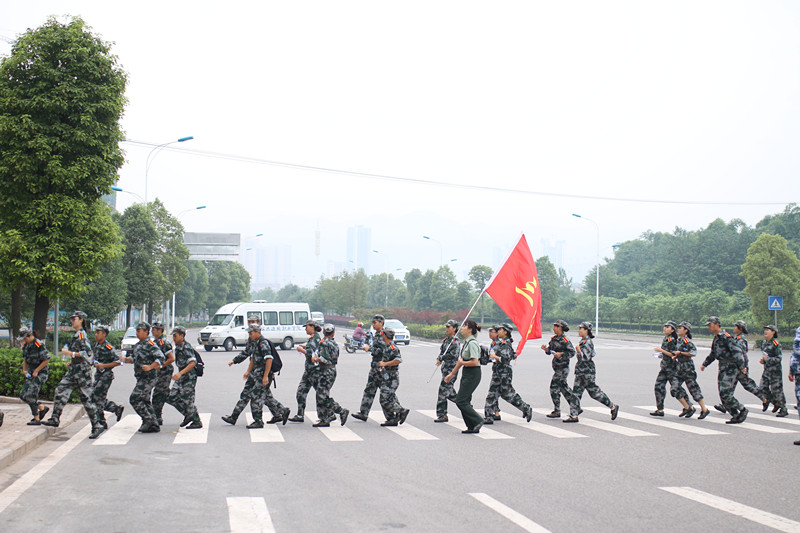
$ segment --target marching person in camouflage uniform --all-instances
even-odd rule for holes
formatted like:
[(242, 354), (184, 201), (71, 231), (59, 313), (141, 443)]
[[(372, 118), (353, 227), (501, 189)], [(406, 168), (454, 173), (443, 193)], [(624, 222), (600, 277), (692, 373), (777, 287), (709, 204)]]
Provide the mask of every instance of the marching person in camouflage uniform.
[(592, 332), (592, 323), (585, 321), (579, 325), (579, 334), (581, 340), (576, 348), (576, 356), (575, 375), (573, 391), (579, 402), (585, 389), (591, 397), (609, 408), (612, 420), (616, 419), (619, 409), (618, 405), (612, 403), (608, 397), (600, 388), (596, 383), (596, 368), (593, 359), (596, 354), (593, 343), (594, 334)]
[(319, 365), (318, 370), (318, 383), (316, 389), (316, 399), (318, 422), (312, 425), (316, 427), (329, 427), (336, 414), (340, 416), (341, 426), (345, 424), (350, 411), (341, 407), (330, 395), (330, 391), (335, 381), (337, 372), (336, 367), (339, 355), (339, 347), (334, 338), (335, 328), (333, 324), (328, 323), (323, 326), (324, 337), (320, 344), (319, 353), (312, 358), (313, 362)]
[[(491, 342), (487, 350), (489, 359), (488, 362), (481, 360), (481, 364), (485, 364), (492, 363), (492, 373), (489, 387), (489, 391), (485, 405), (485, 412), (488, 410), (491, 414), (492, 421), (496, 421), (501, 420), (501, 411), (499, 405), (499, 397), (495, 394), (492, 401), (490, 402), (490, 395), (492, 390), (496, 390), (500, 385), (500, 378), (498, 371), (500, 367), (493, 364), (494, 360), (490, 358), (494, 351), (497, 344), (499, 325), (493, 325), (488, 330), (488, 334)], [(481, 346), (482, 357), (486, 357), (483, 352), (485, 347)]]
[(384, 326), (385, 318), (381, 315), (375, 315), (372, 321), (372, 326), (375, 331), (370, 343), (364, 346), (364, 350), (371, 353), (371, 358), (370, 368), (366, 385), (363, 394), (359, 412), (352, 415), (356, 420), (367, 421), (377, 390), (381, 387), (382, 377), (380, 370), (380, 363), (388, 346), (384, 342), (381, 333)]
[[(790, 366), (788, 378), (790, 382), (794, 382), (795, 386), (796, 401), (797, 401), (796, 407), (798, 410), (798, 414), (800, 417), (800, 327), (797, 327), (795, 337), (793, 343), (793, 349), (790, 361)], [(800, 439), (793, 442), (796, 445), (800, 445)]]
[(490, 353), (490, 357), (493, 361), (493, 374), (486, 400), (484, 414), (484, 424), (493, 424), (496, 407), (499, 403), (499, 398), (501, 397), (522, 411), (524, 417), (529, 423), (532, 417), (532, 407), (524, 401), (514, 388), (512, 383), (513, 373), (511, 363), (517, 356), (513, 346), (513, 339), (510, 335), (514, 328), (509, 323), (499, 324), (497, 331), (498, 335), (494, 345), (494, 354)]
[[(117, 421), (121, 419), (124, 407), (107, 399), (107, 393), (114, 379), (113, 368), (119, 366), (120, 362), (114, 347), (105, 340), (110, 330), (107, 326), (101, 325), (95, 329), (95, 337), (96, 343), (94, 348), (95, 358), (94, 363), (95, 371), (92, 392), (92, 399), (99, 412), (108, 411), (115, 414)], [(103, 425), (107, 430), (107, 425), (103, 417)]]
[(562, 393), (570, 407), (570, 417), (563, 421), (571, 423), (578, 422), (579, 406), (579, 400), (567, 383), (569, 372), (569, 360), (575, 353), (574, 347), (564, 334), (569, 330), (568, 324), (563, 320), (558, 320), (552, 324), (554, 333), (548, 344), (540, 346), (547, 355), (553, 355), (552, 366), (554, 373), (550, 385), (550, 394), (555, 409), (545, 416), (549, 418), (560, 418), (560, 397)]
[(155, 433), (161, 430), (151, 401), (152, 395), (158, 376), (157, 372), (165, 360), (164, 355), (153, 340), (149, 338), (150, 330), (150, 324), (143, 321), (136, 326), (136, 335), (139, 341), (133, 348), (131, 357), (120, 357), (120, 362), (133, 364), (136, 383), (129, 399), (130, 404), (143, 421), (138, 431), (144, 433)]
[(298, 408), (297, 415), (288, 419), (289, 421), (296, 422), (304, 422), (304, 415), (308, 393), (312, 387), (317, 391), (319, 374), (319, 365), (313, 362), (313, 357), (318, 354), (321, 339), (319, 333), (323, 328), (313, 320), (308, 320), (305, 326), (306, 332), (310, 337), (306, 344), (301, 344), (296, 347), (297, 351), (305, 355), (304, 370), (303, 374), (297, 388), (296, 397)]
[(77, 389), (80, 399), (92, 425), (92, 431), (89, 438), (96, 439), (104, 430), (104, 417), (102, 411), (98, 411), (91, 398), (92, 392), (91, 385), (92, 381), (91, 370), (93, 354), (85, 329), (86, 325), (86, 314), (77, 310), (71, 317), (71, 321), (74, 333), (70, 342), (61, 350), (61, 354), (71, 358), (68, 364), (68, 369), (55, 391), (53, 411), (50, 418), (41, 423), (45, 426), (58, 427), (60, 420), (60, 415), (73, 390)]
[(179, 427), (186, 427), (186, 429), (199, 429), (203, 426), (195, 405), (195, 396), (197, 377), (195, 368), (197, 361), (193, 347), (185, 341), (186, 329), (180, 325), (172, 330), (174, 345), (174, 361), (179, 371), (170, 377), (174, 381), (174, 385), (170, 388), (166, 403), (176, 408), (184, 417)]
[[(253, 422), (247, 425), (247, 429), (258, 429), (264, 426), (262, 415), (264, 402), (268, 397), (272, 399), (269, 389), (270, 377), (273, 357), (270, 345), (266, 339), (261, 336), (261, 329), (259, 325), (253, 324), (247, 328), (249, 339), (246, 349), (232, 360), (228, 362), (228, 366), (240, 363), (246, 359), (250, 359), (248, 368), (244, 375), (245, 385), (231, 415), (221, 417), (223, 421), (232, 425), (236, 424), (239, 416), (246, 406), (250, 404)], [(284, 425), (288, 417), (290, 410), (276, 402), (276, 406), (282, 409)]]
[(42, 387), (48, 378), (48, 368), (50, 355), (43, 341), (38, 340), (38, 333), (27, 328), (20, 328), (17, 340), (23, 341), (22, 349), (23, 361), (23, 373), (27, 378), (20, 391), (20, 399), (29, 405), (33, 418), (27, 425), (40, 425), (49, 408), (40, 404), (38, 398)]
[(664, 338), (660, 347), (655, 347), (654, 351), (660, 354), (660, 370), (655, 381), (654, 390), (656, 402), (656, 410), (650, 416), (664, 417), (664, 403), (666, 395), (666, 384), (670, 383), (670, 394), (677, 399), (684, 407), (683, 415), (687, 414), (688, 404), (686, 392), (680, 384), (678, 377), (678, 365), (674, 354), (677, 344), (677, 325), (674, 321), (670, 320), (663, 325)]
[[(750, 377), (749, 368), (749, 360), (748, 356), (749, 348), (748, 341), (745, 336), (748, 332), (746, 323), (739, 319), (734, 325), (734, 341), (739, 345), (744, 361), (744, 368), (737, 375), (737, 381), (741, 384), (744, 389), (758, 397), (762, 404), (762, 411), (766, 411), (770, 403), (765, 399), (758, 384)], [(727, 412), (723, 404), (714, 405), (715, 409), (723, 413)]]
[(777, 331), (776, 326), (770, 325), (764, 327), (764, 335), (765, 339), (762, 350), (762, 357), (760, 361), (764, 368), (761, 380), (760, 389), (766, 400), (774, 405), (773, 412), (777, 411), (777, 417), (784, 417), (788, 415), (785, 396), (783, 390), (783, 380), (781, 359), (782, 355), (782, 351), (780, 343), (777, 339)]
[[(691, 325), (688, 321), (684, 321), (679, 324), (677, 329), (678, 337), (677, 345), (673, 354), (675, 355), (678, 367), (677, 373), (679, 384), (686, 383), (687, 388), (692, 397), (701, 407), (701, 412), (698, 418), (703, 419), (708, 416), (709, 411), (704, 402), (702, 392), (697, 381), (697, 374), (693, 358), (697, 355), (697, 351), (696, 347), (692, 341)], [(688, 404), (688, 399), (683, 399), (687, 404), (680, 415), (689, 418), (696, 412), (695, 408)]]
[(442, 378), (439, 386), (437, 398), (436, 411), (437, 418), (433, 421), (439, 423), (448, 421), (447, 410), (447, 400), (455, 402), (456, 393), (454, 383), (449, 383), (444, 381), (444, 377), (450, 373), (455, 366), (459, 356), (461, 343), (455, 335), (457, 331), (458, 323), (452, 319), (445, 322), (445, 331), (447, 336), (443, 339), (440, 348), (440, 353), (436, 360), (436, 365), (441, 367)]
[(386, 420), (380, 426), (396, 426), (404, 423), (410, 411), (402, 407), (395, 392), (399, 386), (399, 365), (402, 361), (399, 349), (392, 343), (395, 333), (393, 329), (388, 327), (381, 330), (381, 335), (385, 348), (379, 366), (381, 375), (380, 392), (380, 403)]
[(172, 346), (164, 332), (164, 325), (160, 322), (154, 322), (150, 328), (156, 344), (166, 358), (158, 372), (155, 386), (153, 390), (152, 404), (159, 425), (163, 425), (162, 415), (163, 407), (169, 395), (174, 369), (172, 364), (175, 360), (175, 357)]
[(706, 323), (708, 330), (714, 336), (710, 353), (704, 361), (701, 367), (701, 372), (714, 361), (718, 359), (718, 387), (720, 399), (723, 405), (733, 418), (725, 422), (731, 424), (741, 423), (746, 419), (748, 411), (734, 396), (734, 391), (737, 381), (736, 374), (744, 369), (744, 361), (739, 344), (735, 342), (732, 336), (721, 327), (719, 318), (712, 315)]

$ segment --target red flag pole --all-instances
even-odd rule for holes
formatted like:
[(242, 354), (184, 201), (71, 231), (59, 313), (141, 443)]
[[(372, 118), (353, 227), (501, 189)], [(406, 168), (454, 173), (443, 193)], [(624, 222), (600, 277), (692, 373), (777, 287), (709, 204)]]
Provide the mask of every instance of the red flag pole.
[[(467, 314), (462, 321), (455, 333), (453, 339), (444, 351), (446, 354), (450, 347), (455, 340), (455, 336), (458, 335), (461, 329), (464, 325), (471, 313), (475, 308), (478, 302), (484, 293), (485, 291), (485, 287), (480, 292), (478, 297), (469, 310)], [(434, 371), (427, 381), (426, 383), (430, 383), (438, 368), (436, 364)]]

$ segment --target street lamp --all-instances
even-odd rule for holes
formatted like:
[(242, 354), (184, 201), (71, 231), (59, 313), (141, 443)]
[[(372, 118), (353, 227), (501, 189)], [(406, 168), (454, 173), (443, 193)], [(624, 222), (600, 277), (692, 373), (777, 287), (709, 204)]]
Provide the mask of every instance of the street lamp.
[(443, 264), (443, 247), (441, 242), (429, 236), (423, 235), (422, 237), (427, 240), (430, 240), (437, 243), (439, 245), (440, 251), (440, 268)]
[(600, 257), (599, 249), (600, 243), (599, 225), (593, 220), (582, 216), (582, 215), (573, 213), (572, 216), (588, 221), (595, 225), (597, 237), (596, 258), (596, 311), (594, 328), (595, 326), (595, 333), (599, 331), (599, 279)]
[(179, 138), (179, 139), (158, 145), (152, 149), (148, 155), (146, 162), (145, 181), (145, 191), (144, 202), (147, 203), (148, 193), (148, 175), (150, 166), (155, 157), (160, 150), (169, 145), (179, 142), (183, 142), (188, 141), (193, 139), (193, 136)]
[(146, 203), (142, 197), (136, 193), (130, 191), (124, 190), (121, 188), (117, 186), (112, 186), (111, 189), (116, 192), (121, 192), (133, 195), (140, 199), (143, 203)]
[(176, 217), (176, 218), (180, 219), (181, 216), (187, 213), (192, 211), (206, 209), (207, 206), (203, 205), (202, 205), (200, 206), (199, 206), (187, 209), (179, 213)]
[(381, 252), (377, 250), (372, 250), (372, 252), (383, 256), (384, 270), (386, 276), (386, 280), (385, 303), (385, 307), (388, 307), (388, 301), (389, 281), (389, 277), (386, 267), (386, 255)]

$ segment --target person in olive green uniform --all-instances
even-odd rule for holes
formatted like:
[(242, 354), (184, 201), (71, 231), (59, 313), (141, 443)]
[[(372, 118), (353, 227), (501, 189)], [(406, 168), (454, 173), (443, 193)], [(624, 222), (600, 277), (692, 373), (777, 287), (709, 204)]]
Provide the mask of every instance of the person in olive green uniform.
[(458, 324), (455, 320), (448, 320), (445, 325), (445, 331), (447, 336), (443, 339), (440, 348), (440, 353), (436, 360), (436, 366), (441, 366), (442, 378), (439, 387), (437, 398), (436, 410), (437, 418), (433, 421), (438, 422), (447, 422), (447, 400), (454, 402), (457, 394), (453, 384), (445, 382), (443, 378), (452, 371), (456, 364), (460, 350), (460, 342), (456, 336)]
[(569, 330), (568, 324), (563, 320), (557, 320), (553, 325), (553, 335), (548, 344), (540, 346), (547, 355), (553, 355), (552, 366), (554, 373), (550, 385), (551, 399), (554, 405), (554, 410), (546, 416), (550, 418), (560, 418), (560, 398), (562, 394), (570, 406), (570, 416), (564, 422), (577, 423), (580, 408), (578, 399), (569, 386), (567, 380), (569, 373), (570, 358), (575, 355), (574, 347), (564, 334)]
[(43, 341), (38, 340), (38, 333), (27, 328), (21, 328), (17, 339), (23, 342), (22, 348), (23, 360), (23, 373), (27, 378), (20, 391), (20, 399), (29, 405), (33, 418), (27, 425), (40, 425), (49, 408), (40, 404), (38, 399), (41, 388), (48, 379), (48, 368), (50, 355)]
[(375, 315), (372, 321), (372, 328), (376, 331), (370, 343), (364, 346), (365, 351), (370, 352), (371, 356), (370, 368), (366, 385), (363, 394), (359, 412), (352, 415), (356, 420), (367, 421), (376, 393), (380, 387), (381, 381), (380, 363), (387, 346), (384, 342), (381, 334), (385, 320), (383, 315)]
[(701, 366), (701, 372), (716, 360), (718, 364), (718, 388), (720, 399), (727, 412), (733, 417), (725, 423), (731, 424), (743, 423), (749, 413), (748, 409), (735, 398), (734, 393), (737, 382), (737, 373), (744, 369), (744, 359), (739, 345), (728, 332), (721, 328), (721, 324), (718, 316), (711, 316), (706, 323), (708, 330), (714, 337), (709, 355), (705, 359)]
[(85, 331), (86, 323), (86, 314), (77, 310), (71, 317), (72, 326), (75, 331), (71, 340), (61, 351), (62, 355), (71, 357), (68, 369), (55, 391), (53, 411), (50, 418), (41, 424), (57, 428), (60, 421), (60, 415), (73, 390), (77, 389), (80, 399), (92, 425), (92, 431), (89, 438), (96, 439), (104, 430), (105, 421), (102, 411), (98, 411), (91, 398), (92, 394), (92, 381), (91, 370), (93, 358), (93, 352)]
[(304, 414), (306, 405), (307, 395), (312, 387), (317, 391), (319, 375), (319, 364), (313, 363), (313, 357), (318, 356), (319, 349), (321, 338), (319, 334), (322, 328), (314, 320), (308, 320), (305, 326), (306, 332), (310, 337), (306, 344), (301, 344), (296, 347), (297, 351), (305, 355), (304, 368), (304, 372), (298, 385), (296, 393), (296, 397), (298, 408), (297, 415), (288, 419), (289, 421), (296, 422), (304, 422)]
[(456, 399), (456, 404), (460, 410), (467, 429), (461, 432), (465, 434), (478, 434), (484, 423), (484, 419), (473, 407), (471, 403), (473, 393), (479, 384), (481, 379), (480, 350), (476, 337), (481, 328), (474, 320), (470, 319), (465, 321), (461, 329), (461, 334), (465, 338), (460, 357), (453, 370), (444, 378), (448, 382), (453, 381), (457, 376), (460, 369), (464, 369)]
[[(124, 407), (115, 403), (107, 398), (108, 391), (114, 379), (114, 374), (112, 369), (120, 365), (120, 361), (113, 346), (105, 340), (110, 330), (107, 326), (101, 325), (95, 329), (95, 337), (96, 343), (94, 348), (95, 358), (94, 365), (95, 369), (94, 380), (92, 391), (92, 399), (99, 411), (108, 411), (115, 414), (117, 421), (121, 419)], [(107, 425), (103, 419), (103, 424), (107, 429)]]
[(163, 408), (169, 394), (174, 369), (172, 364), (175, 360), (175, 357), (172, 346), (164, 332), (164, 325), (160, 322), (154, 322), (151, 327), (151, 331), (155, 342), (158, 347), (164, 355), (165, 360), (162, 366), (157, 373), (157, 378), (155, 386), (153, 390), (152, 405), (159, 425), (163, 425), (162, 414)]
[[(744, 368), (737, 375), (737, 380), (742, 386), (746, 390), (759, 398), (763, 405), (762, 410), (767, 410), (769, 402), (766, 402), (759, 386), (750, 375), (749, 370), (749, 360), (748, 355), (749, 351), (749, 347), (747, 339), (745, 335), (748, 333), (746, 321), (738, 320), (734, 325), (734, 340), (740, 347), (744, 361)], [(725, 413), (727, 409), (721, 404), (713, 406), (719, 411)]]
[(152, 393), (158, 377), (157, 371), (165, 360), (164, 354), (150, 337), (150, 324), (143, 321), (136, 326), (136, 334), (139, 341), (133, 348), (131, 357), (120, 357), (120, 362), (133, 364), (136, 383), (129, 399), (130, 404), (142, 419), (142, 424), (138, 431), (144, 433), (156, 433), (161, 430), (151, 401)]
[(185, 341), (186, 329), (180, 325), (173, 329), (172, 333), (174, 344), (174, 359), (179, 372), (170, 377), (174, 382), (169, 392), (166, 403), (176, 408), (184, 417), (180, 425), (189, 429), (199, 429), (203, 426), (195, 405), (195, 396), (197, 377), (195, 368), (197, 361), (193, 347)]
[(762, 349), (762, 357), (759, 362), (764, 365), (764, 369), (761, 380), (760, 388), (766, 400), (774, 405), (777, 411), (777, 417), (785, 417), (789, 414), (786, 405), (786, 401), (783, 389), (783, 379), (781, 359), (782, 357), (782, 351), (780, 343), (776, 338), (778, 333), (775, 325), (768, 325), (764, 327), (764, 335), (765, 339)]

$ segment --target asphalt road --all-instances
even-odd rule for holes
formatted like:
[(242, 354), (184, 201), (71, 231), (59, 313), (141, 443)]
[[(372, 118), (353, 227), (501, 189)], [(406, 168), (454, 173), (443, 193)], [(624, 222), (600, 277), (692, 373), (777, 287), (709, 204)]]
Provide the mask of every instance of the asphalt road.
[[(652, 357), (653, 342), (613, 340), (596, 339), (599, 386), (621, 407), (620, 417), (611, 423), (607, 409), (584, 394), (581, 424), (566, 424), (543, 417), (552, 409), (548, 388), (551, 375), (550, 360), (532, 340), (514, 367), (516, 390), (537, 410), (530, 425), (519, 419), (522, 413), (501, 400), (504, 420), (477, 435), (461, 435), (462, 425), (435, 424), (424, 411), (434, 411), (440, 373), (429, 382), (439, 345), (416, 340), (402, 350), (399, 401), (413, 412), (397, 432), (380, 426), (379, 402), (375, 400), (376, 419), (365, 423), (350, 418), (344, 429), (333, 427), (327, 431), (310, 427), (314, 419), (257, 432), (246, 430), (243, 418), (233, 428), (220, 420), (238, 400), (245, 364), (228, 368), (233, 352), (203, 352), (207, 374), (198, 380), (198, 411), (208, 414), (207, 432), (177, 431), (182, 416), (167, 405), (161, 434), (123, 436), (121, 428), (140, 424), (129, 406), (119, 427), (94, 442), (87, 440), (86, 419), (63, 430), (62, 435), (0, 473), (0, 530), (16, 532), (145, 531), (274, 531), (280, 532), (351, 531), (477, 532), (494, 531), (791, 531), (800, 531), (800, 509), (796, 501), (799, 425), (795, 410), (784, 420), (752, 408), (748, 424), (733, 426), (721, 423), (727, 418), (714, 411), (707, 420), (649, 417), (659, 360)], [(352, 411), (357, 411), (368, 369), (369, 355), (342, 352), (333, 398)], [(302, 372), (302, 356), (295, 351), (283, 351), (284, 368), (273, 394), (295, 412), (294, 390)], [(118, 369), (108, 397), (125, 403), (134, 383), (129, 365)], [(709, 406), (717, 402), (716, 365), (699, 375)], [(485, 369), (473, 403), (481, 412), (490, 374)], [(747, 405), (759, 400), (739, 388), (736, 396)], [(788, 404), (795, 405), (793, 384), (785, 382)], [(668, 397), (667, 408), (680, 410), (678, 402)], [(451, 420), (460, 413), (451, 405)]]

